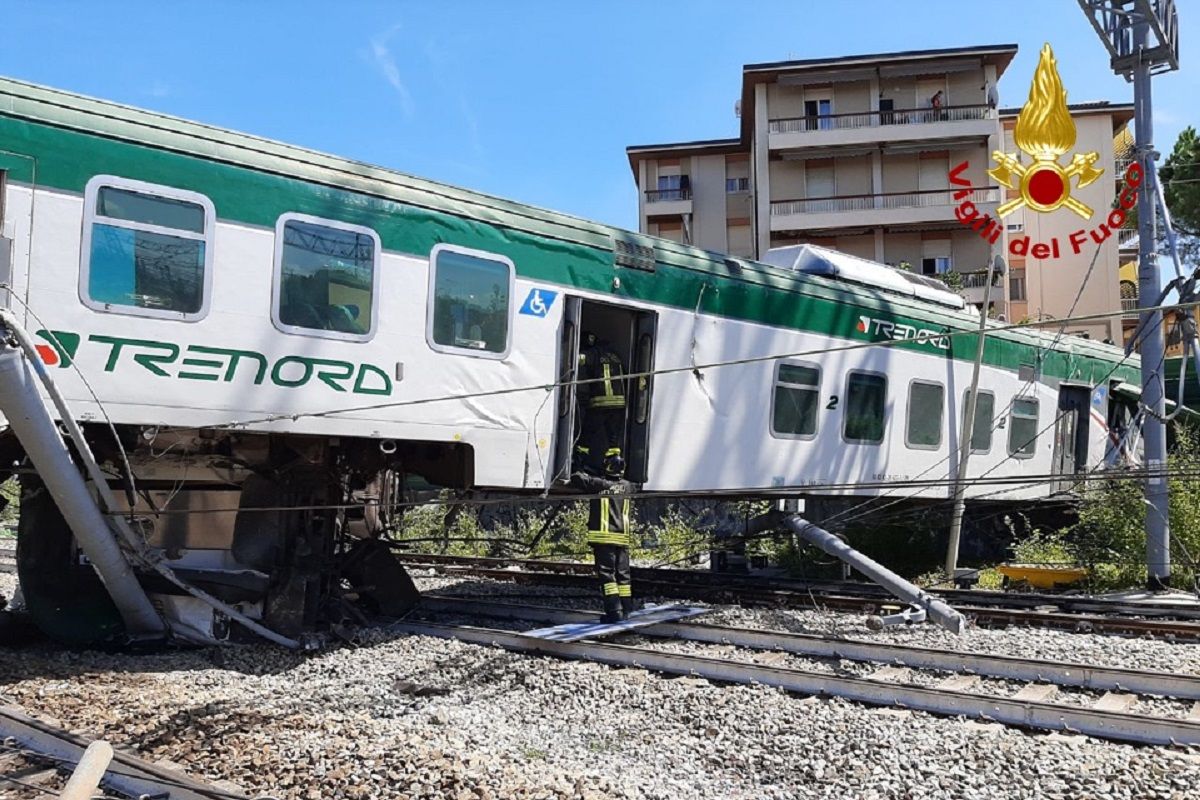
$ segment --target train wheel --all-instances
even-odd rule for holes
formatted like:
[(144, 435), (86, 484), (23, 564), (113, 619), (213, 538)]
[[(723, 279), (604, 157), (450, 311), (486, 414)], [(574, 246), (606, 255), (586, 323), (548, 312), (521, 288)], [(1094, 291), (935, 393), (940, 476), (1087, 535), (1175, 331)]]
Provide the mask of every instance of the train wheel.
[(80, 562), (71, 532), (44, 484), (35, 477), (23, 477), (21, 505), (18, 526), (17, 559), (18, 576), (28, 612), (39, 629), (52, 638), (71, 646), (85, 646), (120, 641), (125, 631), (120, 615), (95, 571), (90, 565)]

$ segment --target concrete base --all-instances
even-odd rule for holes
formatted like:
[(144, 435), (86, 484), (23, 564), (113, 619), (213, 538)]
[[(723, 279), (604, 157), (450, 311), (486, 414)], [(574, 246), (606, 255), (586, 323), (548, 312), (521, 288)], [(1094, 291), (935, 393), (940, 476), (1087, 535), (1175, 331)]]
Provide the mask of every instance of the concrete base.
[(1095, 595), (1096, 599), (1119, 601), (1132, 604), (1141, 603), (1157, 605), (1177, 605), (1184, 608), (1200, 607), (1200, 597), (1193, 593), (1176, 589), (1169, 589), (1161, 591), (1154, 591), (1143, 589), (1137, 589), (1098, 595)]

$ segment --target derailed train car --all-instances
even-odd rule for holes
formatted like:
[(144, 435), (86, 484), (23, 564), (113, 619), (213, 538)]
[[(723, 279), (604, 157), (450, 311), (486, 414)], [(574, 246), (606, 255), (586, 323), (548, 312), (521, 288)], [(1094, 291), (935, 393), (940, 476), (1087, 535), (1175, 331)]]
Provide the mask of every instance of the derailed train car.
[[(875, 264), (810, 246), (772, 251), (763, 263), (744, 261), (267, 140), (11, 80), (0, 82), (0, 207), (10, 345), (25, 331), (35, 353), (51, 417), (77, 421), (88, 446), (69, 453), (84, 468), (94, 455), (90, 486), (130, 572), (165, 626), (203, 640), (226, 637), (231, 613), (288, 638), (355, 617), (354, 603), (388, 611), (412, 602), (405, 575), (378, 542), (373, 500), (408, 475), (442, 487), (536, 494), (554, 491), (569, 476), (576, 407), (572, 379), (583, 329), (610, 340), (634, 373), (625, 426), (628, 476), (651, 492), (708, 491), (739, 495), (948, 497), (977, 337), (978, 316), (957, 297)], [(973, 486), (967, 496), (1025, 504), (1049, 497), (1074, 475), (1110, 460), (1123, 411), (1112, 390), (1137, 377), (1138, 363), (1115, 347), (1035, 330), (997, 329), (986, 340), (970, 474), (1013, 481)], [(14, 426), (0, 442), (24, 487), (17, 558), (27, 605), (40, 625), (62, 639), (91, 642), (134, 635), (73, 526)]]

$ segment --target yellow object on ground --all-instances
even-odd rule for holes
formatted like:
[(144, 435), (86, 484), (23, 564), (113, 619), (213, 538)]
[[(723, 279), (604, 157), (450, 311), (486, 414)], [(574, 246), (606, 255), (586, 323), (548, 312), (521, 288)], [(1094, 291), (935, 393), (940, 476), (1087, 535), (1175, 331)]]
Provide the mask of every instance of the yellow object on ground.
[(1020, 582), (1036, 588), (1045, 589), (1051, 589), (1072, 584), (1079, 581), (1087, 575), (1087, 570), (1079, 567), (1057, 567), (1022, 564), (1004, 564), (995, 568), (1010, 582)]

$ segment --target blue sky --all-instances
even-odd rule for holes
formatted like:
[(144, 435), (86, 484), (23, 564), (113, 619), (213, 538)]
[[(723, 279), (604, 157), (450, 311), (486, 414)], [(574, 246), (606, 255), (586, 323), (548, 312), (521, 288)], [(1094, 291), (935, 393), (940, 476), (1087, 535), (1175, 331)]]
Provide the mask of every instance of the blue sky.
[[(625, 227), (636, 227), (636, 192), (624, 150), (627, 145), (737, 136), (734, 108), (743, 63), (902, 50), (1015, 42), (1022, 48), (999, 86), (1003, 105), (1023, 103), (1040, 45), (1051, 41), (1071, 100), (1132, 100), (1132, 88), (1109, 72), (1107, 54), (1073, 0), (1011, 0), (1007, 3), (875, 0), (748, 2), (609, 0), (605, 2), (364, 2), (256, 1), (165, 2), (0, 0), (0, 74), (265, 136)], [(1200, 122), (1195, 100), (1200, 48), (1200, 3), (1180, 2), (1182, 71), (1154, 80), (1156, 143), (1168, 153), (1182, 127)]]

